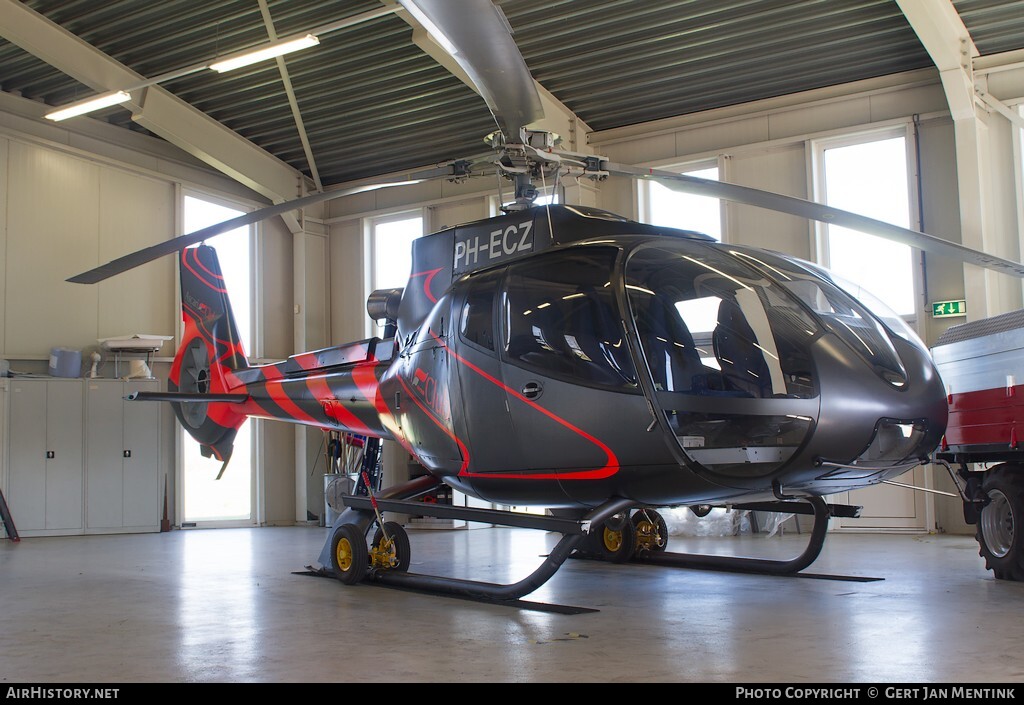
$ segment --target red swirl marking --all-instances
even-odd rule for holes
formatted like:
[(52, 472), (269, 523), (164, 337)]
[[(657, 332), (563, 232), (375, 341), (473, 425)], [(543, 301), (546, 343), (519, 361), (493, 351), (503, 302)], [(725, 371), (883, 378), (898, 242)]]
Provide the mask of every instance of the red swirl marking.
[[(217, 292), (227, 294), (226, 288), (220, 287), (207, 280), (205, 276), (196, 271), (189, 262), (189, 257), (187, 253), (196, 248), (191, 248), (183, 251), (182, 261), (182, 265), (198, 279), (204, 285)], [(194, 255), (194, 257), (198, 263), (199, 262), (198, 257)]]
[(437, 298), (430, 291), (433, 278), (443, 269), (438, 267), (437, 269), (429, 270), (412, 274), (410, 276), (410, 280), (424, 275), (423, 289), (426, 296), (431, 303), (437, 303)]
[(561, 473), (535, 474), (508, 474), (500, 472), (474, 473), (459, 473), (469, 477), (495, 477), (523, 479), (552, 479), (583, 480), (604, 479), (616, 474), (619, 469), (618, 461), (613, 451), (603, 442), (564, 419), (535, 403), (467, 360), (455, 353), (431, 330), (430, 334), (438, 344), (448, 352), (453, 358), (490, 382), (579, 436), (587, 440), (602, 450), (606, 454), (607, 462), (603, 467), (599, 468)]
[(468, 467), (470, 458), (469, 452), (465, 445), (441, 420), (436, 417), (430, 409), (420, 402), (413, 391), (408, 386), (402, 378), (398, 375), (397, 379), (414, 403), (427, 415), (430, 420), (458, 445), (462, 459), (462, 463), (459, 472), (460, 476), (467, 475), (466, 471)]

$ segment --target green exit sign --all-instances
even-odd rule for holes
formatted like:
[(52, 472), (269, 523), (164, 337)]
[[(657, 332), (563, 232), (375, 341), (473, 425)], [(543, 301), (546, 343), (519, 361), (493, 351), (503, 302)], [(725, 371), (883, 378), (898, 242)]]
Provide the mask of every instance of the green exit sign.
[(956, 300), (952, 301), (932, 302), (932, 314), (933, 318), (938, 318), (962, 316), (966, 316), (967, 313), (966, 300)]

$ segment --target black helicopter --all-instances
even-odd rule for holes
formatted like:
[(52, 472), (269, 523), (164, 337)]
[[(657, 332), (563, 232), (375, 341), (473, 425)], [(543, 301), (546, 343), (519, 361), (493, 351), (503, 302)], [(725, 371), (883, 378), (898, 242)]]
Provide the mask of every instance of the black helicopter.
[[(687, 176), (611, 163), (602, 157), (561, 151), (550, 134), (526, 129), (543, 115), (533, 81), (498, 9), (490, 1), (400, 0), (446, 44), (484, 97), (500, 129), (490, 138), (496, 154), (478, 163), (461, 160), (392, 180), (319, 194), (263, 209), (122, 258), (69, 281), (94, 282), (179, 249), (185, 331), (165, 393), (137, 396), (172, 402), (179, 419), (208, 453), (227, 463), (237, 428), (251, 415), (398, 441), (430, 474), (397, 486), (340, 498), (347, 508), (336, 522), (319, 561), (346, 584), (369, 580), (504, 600), (519, 597), (546, 581), (573, 552), (621, 561), (639, 556), (654, 560), (783, 572), (799, 571), (819, 555), (829, 515), (853, 515), (855, 508), (824, 504), (822, 496), (883, 482), (927, 460), (944, 432), (947, 414), (945, 391), (925, 347), (899, 317), (856, 298), (830, 273), (812, 264), (765, 250), (719, 243), (698, 233), (640, 224), (598, 209), (565, 205), (533, 206), (537, 182), (571, 175), (601, 180), (614, 176), (656, 179), (670, 187), (852, 227), (1020, 276), (1024, 267), (937, 238), (811, 202)], [(190, 247), (218, 233), (327, 199), (434, 178), (458, 180), (496, 171), (515, 184), (515, 201), (502, 216), (443, 230), (415, 241), (407, 287), (372, 293), (366, 307), (371, 318), (388, 322), (385, 337), (292, 356), (277, 365), (249, 366), (237, 334), (215, 253), (209, 246)], [(382, 511), (409, 512), (415, 498), (443, 484), (493, 503), (546, 506), (554, 516), (540, 517), (490, 510), (436, 507), (434, 515), (557, 530), (565, 536), (534, 574), (514, 585), (500, 586), (408, 574), (410, 544), (400, 524), (383, 521)], [(816, 522), (807, 551), (792, 561), (672, 557), (659, 507), (724, 505), (812, 513)], [(366, 453), (372, 464), (379, 460), (379, 443)]]

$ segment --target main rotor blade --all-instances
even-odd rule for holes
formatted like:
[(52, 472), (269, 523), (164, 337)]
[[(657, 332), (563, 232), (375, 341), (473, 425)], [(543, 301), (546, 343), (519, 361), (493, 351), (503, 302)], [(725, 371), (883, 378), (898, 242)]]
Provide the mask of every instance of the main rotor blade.
[(814, 202), (752, 188), (660, 170), (606, 162), (601, 162), (601, 168), (609, 173), (656, 181), (675, 191), (716, 198), (781, 212), (863, 232), (914, 247), (929, 253), (948, 257), (1024, 279), (1024, 264), (985, 253), (941, 238)]
[(296, 199), (254, 211), (160, 243), (124, 256), (66, 280), (71, 283), (94, 284), (166, 255), (171, 254), (219, 235), (290, 211), (342, 197), (387, 188), (411, 185), (425, 180), (456, 175), (452, 164), (411, 173), (396, 180), (361, 185), (345, 189), (328, 191)]
[(532, 76), (511, 34), (511, 29), (500, 9), (489, 0), (399, 0), (400, 4), (422, 24), (468, 75), (487, 104), (507, 142), (519, 142), (521, 128), (543, 117), (543, 108)]

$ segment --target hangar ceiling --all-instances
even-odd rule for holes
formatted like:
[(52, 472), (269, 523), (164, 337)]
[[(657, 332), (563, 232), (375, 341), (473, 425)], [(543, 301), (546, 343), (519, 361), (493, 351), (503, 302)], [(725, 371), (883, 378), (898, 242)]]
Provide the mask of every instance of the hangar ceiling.
[[(158, 3), (137, 0), (0, 0), (0, 90), (49, 105), (63, 105), (115, 87), (78, 75), (74, 52), (87, 44), (98, 58), (147, 80), (286, 36), (323, 28), (319, 46), (225, 74), (204, 70), (160, 82), (158, 86), (324, 187), (482, 152), (482, 137), (495, 128), (483, 100), (413, 41), (413, 21), (382, 0), (176, 0)], [(498, 0), (535, 80), (591, 129), (601, 130), (931, 66), (933, 62), (895, 0)], [(1024, 49), (1024, 0), (953, 0), (953, 5), (982, 56)], [(58, 47), (44, 51), (25, 48), (24, 31), (13, 11), (64, 32)], [(92, 117), (130, 130), (147, 130), (131, 105), (92, 113)]]

